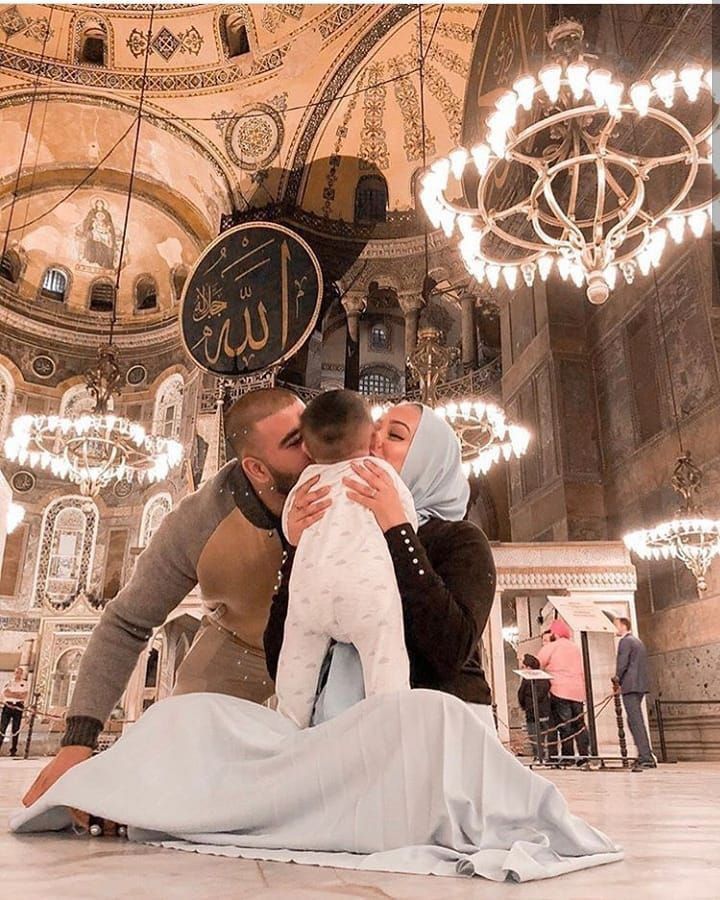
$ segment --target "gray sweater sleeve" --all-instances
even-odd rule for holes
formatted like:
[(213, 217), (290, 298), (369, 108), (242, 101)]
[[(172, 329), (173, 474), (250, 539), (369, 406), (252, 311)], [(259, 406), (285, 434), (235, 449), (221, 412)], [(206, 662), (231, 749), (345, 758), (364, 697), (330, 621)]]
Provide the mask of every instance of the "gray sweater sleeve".
[(227, 512), (224, 508), (231, 499), (230, 493), (217, 488), (216, 479), (182, 501), (177, 508), (166, 516), (147, 547), (139, 556), (131, 579), (115, 598), (109, 602), (93, 632), (81, 662), (77, 682), (67, 717), (67, 728), (62, 743), (94, 746), (103, 724), (124, 690), (139, 656), (156, 628), (160, 626), (197, 583), (196, 567), (198, 559), (207, 540)]

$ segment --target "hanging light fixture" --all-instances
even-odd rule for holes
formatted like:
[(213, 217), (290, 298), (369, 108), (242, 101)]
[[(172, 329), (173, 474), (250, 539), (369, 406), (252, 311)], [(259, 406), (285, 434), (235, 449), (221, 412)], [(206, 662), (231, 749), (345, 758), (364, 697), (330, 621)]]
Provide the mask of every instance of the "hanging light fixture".
[[(485, 141), (467, 152), (462, 147), (432, 164), (421, 179), (420, 199), (433, 226), (451, 236), (460, 218), (465, 224), (460, 250), (467, 269), (479, 282), (486, 278), (493, 289), (503, 280), (512, 288), (517, 275), (505, 276), (507, 269), (520, 270), (530, 286), (538, 272), (545, 281), (554, 263), (565, 280), (569, 276), (577, 287), (585, 286), (589, 301), (600, 305), (607, 300), (619, 273), (631, 284), (638, 270), (644, 276), (661, 262), (668, 232), (677, 243), (688, 233), (700, 238), (711, 216), (713, 165), (711, 143), (720, 115), (711, 71), (694, 64), (684, 65), (679, 72), (664, 70), (627, 88), (608, 69), (592, 68), (582, 57), (584, 31), (579, 23), (565, 21), (547, 35), (556, 60), (540, 70), (537, 78), (524, 73), (499, 98), (487, 119)], [(476, 172), (475, 202), (464, 205), (449, 201), (448, 196), (457, 196), (468, 166)], [(448, 192), (450, 178), (457, 180)]]
[(720, 554), (720, 519), (712, 519), (705, 516), (698, 500), (702, 481), (702, 472), (692, 461), (690, 451), (684, 449), (679, 415), (667, 344), (665, 321), (657, 281), (653, 274), (665, 359), (679, 449), (679, 454), (672, 478), (672, 487), (681, 498), (681, 503), (674, 518), (650, 528), (634, 531), (624, 536), (623, 540), (630, 551), (647, 560), (654, 560), (674, 558), (680, 560), (694, 576), (700, 593), (707, 589), (706, 574), (714, 558)]
[(6, 514), (6, 534), (10, 534), (21, 524), (25, 517), (25, 508), (21, 505), (14, 502), (10, 502)]
[[(12, 423), (10, 436), (5, 442), (4, 449), (7, 459), (76, 483), (83, 495), (94, 495), (116, 481), (147, 483), (163, 480), (182, 459), (182, 446), (177, 441), (147, 433), (143, 426), (113, 413), (110, 408), (112, 395), (119, 394), (120, 369), (113, 341), (116, 318), (117, 301), (130, 212), (144, 99), (150, 41), (149, 37), (146, 51), (120, 249), (116, 277), (108, 345), (99, 347), (98, 362), (85, 373), (86, 387), (96, 403), (92, 412), (71, 416), (47, 415), (22, 415)], [(149, 28), (151, 32), (155, 7), (151, 7)]]
[[(463, 470), (467, 476), (486, 474), (493, 465), (502, 459), (506, 461), (513, 457), (519, 458), (526, 452), (530, 438), (529, 430), (507, 421), (503, 409), (487, 396), (444, 400), (439, 392), (439, 387), (456, 355), (456, 349), (444, 347), (440, 330), (429, 324), (419, 329), (417, 346), (408, 359), (408, 364), (420, 383), (420, 400), (453, 427), (461, 447)], [(385, 407), (378, 405), (373, 408), (373, 416), (376, 420), (384, 413)]]

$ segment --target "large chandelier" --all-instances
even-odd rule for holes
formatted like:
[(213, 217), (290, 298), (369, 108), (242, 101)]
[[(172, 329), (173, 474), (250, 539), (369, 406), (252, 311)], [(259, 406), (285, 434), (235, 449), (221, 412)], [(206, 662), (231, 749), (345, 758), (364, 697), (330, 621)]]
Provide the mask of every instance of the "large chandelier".
[(181, 444), (174, 440), (146, 432), (143, 426), (108, 410), (112, 395), (117, 394), (120, 371), (113, 346), (100, 347), (98, 363), (85, 374), (86, 384), (95, 401), (94, 411), (71, 417), (52, 415), (22, 415), (12, 423), (10, 437), (4, 442), (6, 458), (35, 469), (46, 470), (54, 476), (76, 483), (83, 495), (95, 495), (113, 482), (150, 483), (162, 480), (180, 463), (183, 453)]
[(702, 472), (691, 460), (691, 455), (688, 450), (678, 458), (672, 478), (672, 486), (682, 499), (681, 505), (674, 519), (660, 524), (652, 528), (635, 531), (624, 536), (624, 541), (629, 550), (646, 560), (675, 558), (683, 562), (696, 579), (698, 589), (701, 593), (707, 589), (706, 574), (714, 558), (720, 554), (720, 520), (706, 518), (696, 499), (701, 486)]
[[(718, 123), (718, 106), (713, 101), (712, 71), (690, 62), (677, 72), (665, 69), (626, 88), (609, 69), (591, 66), (583, 57), (583, 29), (578, 23), (565, 21), (547, 35), (555, 59), (535, 75), (523, 74), (498, 98), (486, 121), (486, 141), (468, 149), (460, 147), (433, 163), (422, 178), (421, 201), (433, 226), (451, 236), (457, 226), (462, 236), (460, 250), (467, 269), (479, 282), (486, 279), (493, 289), (502, 281), (512, 290), (521, 278), (531, 287), (537, 275), (545, 282), (554, 266), (562, 278), (585, 288), (590, 302), (604, 304), (620, 275), (629, 283), (659, 265), (669, 238), (679, 245), (688, 231), (699, 238), (707, 226), (713, 198), (712, 134)], [(466, 203), (449, 199), (462, 195), (469, 198)]]
[(456, 356), (456, 349), (442, 346), (440, 330), (430, 324), (419, 329), (417, 346), (408, 358), (408, 364), (419, 381), (422, 402), (431, 407), (441, 417), (447, 420), (457, 434), (461, 448), (463, 469), (466, 475), (486, 474), (492, 466), (502, 458), (507, 461), (513, 456), (520, 457), (526, 452), (530, 438), (529, 430), (507, 421), (503, 409), (491, 400), (487, 395), (444, 402), (438, 391), (438, 387)]

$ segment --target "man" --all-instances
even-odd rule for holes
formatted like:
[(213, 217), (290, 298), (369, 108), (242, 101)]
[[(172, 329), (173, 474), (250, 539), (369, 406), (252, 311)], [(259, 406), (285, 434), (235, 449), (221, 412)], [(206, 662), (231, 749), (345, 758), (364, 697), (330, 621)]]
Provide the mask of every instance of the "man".
[(11, 743), (10, 756), (16, 756), (22, 718), (28, 694), (28, 686), (22, 667), (15, 668), (14, 678), (6, 683), (0, 695), (3, 705), (0, 715), (0, 749), (3, 742), (8, 724), (11, 729)]
[(90, 757), (104, 722), (125, 689), (138, 658), (153, 633), (199, 582), (205, 606), (210, 610), (178, 672), (175, 693), (219, 692), (263, 703), (274, 691), (266, 670), (262, 639), (284, 552), (277, 528), (285, 498), (308, 462), (298, 429), (303, 403), (289, 391), (273, 387), (248, 393), (236, 401), (225, 418), (226, 434), (238, 458), (222, 468), (218, 474), (169, 513), (138, 560), (130, 581), (105, 608), (84, 654), (67, 719), (66, 730), (59, 753), (40, 774), (22, 801), (29, 806), (72, 766)]
[(649, 689), (647, 659), (647, 651), (642, 641), (631, 633), (631, 624), (629, 618), (619, 617), (614, 620), (616, 633), (620, 638), (617, 650), (617, 659), (616, 676), (619, 681), (628, 724), (638, 752), (638, 764), (644, 768), (656, 768), (656, 763), (652, 753), (642, 711), (643, 698)]

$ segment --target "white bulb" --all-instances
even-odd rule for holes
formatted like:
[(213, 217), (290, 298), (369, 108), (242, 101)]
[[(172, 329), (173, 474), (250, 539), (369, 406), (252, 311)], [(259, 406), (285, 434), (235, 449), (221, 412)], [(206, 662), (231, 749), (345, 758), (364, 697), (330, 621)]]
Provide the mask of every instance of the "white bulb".
[(679, 76), (682, 86), (690, 102), (694, 102), (697, 100), (702, 83), (703, 71), (702, 67), (696, 64), (688, 64), (680, 71)]
[(487, 139), (493, 153), (501, 159), (505, 157), (506, 143), (505, 129), (497, 129), (492, 131), (488, 132)]
[(526, 263), (521, 266), (522, 273), (526, 284), (528, 287), (532, 287), (534, 283), (536, 271), (536, 266), (531, 263)]
[(562, 71), (561, 67), (556, 64), (550, 64), (543, 67), (538, 74), (539, 79), (548, 97), (552, 103), (557, 102), (559, 95), (561, 83)]
[(471, 275), (472, 275), (479, 284), (484, 280), (485, 274), (485, 264), (476, 260), (471, 263), (470, 268)]
[(527, 111), (531, 109), (534, 96), (534, 91), (536, 82), (532, 75), (523, 75), (513, 83), (513, 89), (517, 94), (520, 105)]
[(517, 284), (518, 270), (516, 266), (503, 266), (502, 273), (505, 281), (508, 287), (512, 290), (514, 290)]
[(611, 291), (614, 290), (616, 284), (617, 278), (617, 268), (614, 266), (609, 266), (603, 270), (603, 276), (605, 279), (606, 283)]
[(462, 176), (466, 164), (469, 157), (468, 151), (464, 148), (461, 147), (454, 150), (449, 154), (451, 169), (455, 178), (459, 180)]
[(584, 272), (582, 266), (576, 263), (571, 266), (570, 271), (570, 275), (577, 288), (581, 287), (584, 281)]
[(557, 264), (558, 270), (561, 277), (565, 282), (570, 274), (571, 265), (569, 261), (566, 257), (560, 257)]
[(496, 102), (496, 107), (503, 115), (507, 123), (507, 127), (512, 127), (516, 124), (517, 116), (518, 96), (512, 91), (508, 91), (501, 95)]
[(620, 263), (620, 268), (622, 272), (623, 276), (625, 280), (628, 285), (633, 285), (636, 268), (634, 263), (630, 261)]
[(455, 218), (455, 213), (451, 210), (447, 209), (443, 209), (440, 218), (440, 223), (444, 233), (449, 239), (452, 235), (454, 230)]
[(575, 101), (581, 100), (587, 88), (587, 76), (589, 71), (589, 67), (584, 61), (579, 61), (570, 64), (567, 68), (566, 73)]
[(604, 69), (595, 69), (588, 75), (588, 85), (594, 101), (597, 106), (605, 105), (607, 89), (611, 83), (612, 79), (612, 73)]
[(675, 73), (671, 70), (664, 70), (652, 77), (651, 81), (656, 91), (658, 96), (667, 108), (672, 107), (674, 97), (675, 85)]
[(457, 223), (461, 234), (466, 238), (472, 233), (474, 221), (471, 215), (459, 215)]
[(653, 266), (657, 267), (660, 263), (667, 239), (667, 232), (661, 228), (657, 228), (651, 233), (648, 248)]
[(620, 109), (624, 87), (621, 83), (612, 82), (606, 89), (606, 104), (610, 115), (619, 118), (621, 114)]
[(423, 190), (420, 195), (421, 203), (434, 229), (440, 228), (441, 219), (441, 215), (443, 208), (436, 195)]
[(702, 210), (697, 210), (688, 217), (688, 223), (693, 234), (696, 238), (700, 238), (704, 231), (707, 221), (707, 214)]
[(547, 281), (553, 265), (553, 258), (549, 255), (545, 254), (538, 258), (538, 269), (541, 279), (543, 282)]
[(486, 265), (485, 273), (489, 283), (492, 288), (496, 288), (498, 286), (500, 274), (500, 266), (493, 264)]
[(672, 216), (667, 219), (667, 228), (674, 242), (679, 245), (683, 241), (685, 226), (685, 219), (681, 216)]
[(645, 81), (641, 81), (633, 84), (630, 90), (630, 97), (633, 104), (639, 115), (643, 117), (648, 114), (650, 100), (652, 92), (652, 88), (649, 82)]
[(639, 269), (644, 276), (648, 276), (651, 266), (651, 256), (648, 250), (644, 248), (636, 257)]
[(446, 190), (450, 169), (450, 161), (446, 158), (440, 158), (433, 163), (430, 168), (431, 170), (437, 177), (438, 192)]
[(487, 172), (491, 151), (489, 145), (482, 143), (475, 146), (471, 149), (471, 154), (479, 175), (482, 176)]

